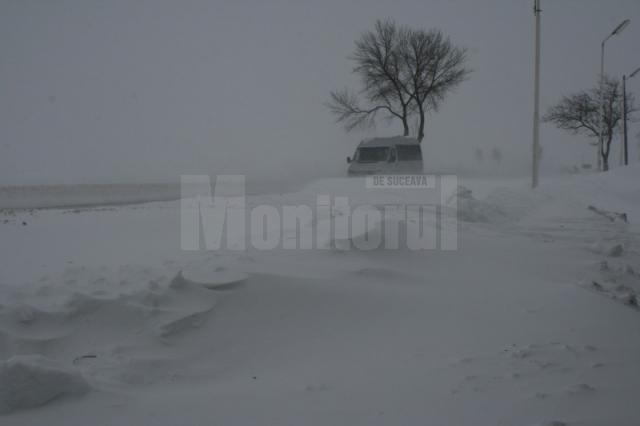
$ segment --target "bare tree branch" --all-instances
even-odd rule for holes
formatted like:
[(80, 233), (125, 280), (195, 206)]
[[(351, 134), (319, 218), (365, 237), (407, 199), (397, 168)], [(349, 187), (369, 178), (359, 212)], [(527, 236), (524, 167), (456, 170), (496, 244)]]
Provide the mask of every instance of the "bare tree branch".
[(362, 128), (371, 126), (375, 123), (376, 114), (380, 111), (386, 111), (393, 115), (398, 115), (387, 105), (383, 104), (367, 108), (360, 107), (357, 96), (346, 89), (330, 93), (331, 100), (325, 104), (336, 117), (336, 122), (342, 123), (347, 131), (351, 131), (357, 128)]

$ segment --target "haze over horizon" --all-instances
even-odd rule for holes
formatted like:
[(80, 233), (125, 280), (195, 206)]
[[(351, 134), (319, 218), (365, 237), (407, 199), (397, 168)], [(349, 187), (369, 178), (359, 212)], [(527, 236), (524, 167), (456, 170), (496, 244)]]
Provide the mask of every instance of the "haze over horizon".
[[(429, 118), (423, 147), (428, 171), (460, 172), (475, 167), (473, 153), (478, 146), (487, 152), (494, 147), (502, 149), (504, 173), (527, 174), (530, 161), (534, 16), (531, 1), (444, 1), (404, 0), (383, 4), (335, 1), (317, 2), (269, 1), (217, 2), (193, 0), (178, 3), (169, 1), (118, 1), (76, 0), (49, 2), (7, 0), (0, 7), (0, 185), (23, 184), (176, 181), (180, 174), (246, 174), (254, 178), (300, 180), (344, 174), (346, 158), (364, 136), (399, 134), (399, 123), (346, 134), (323, 105), (332, 90), (357, 86), (348, 58), (359, 35), (372, 27), (376, 19), (392, 18), (399, 24), (425, 28), (439, 28), (457, 44), (469, 48), (469, 65), (475, 72), (445, 102), (443, 108)], [(640, 33), (640, 2), (632, 0), (546, 2), (542, 3), (542, 51), (541, 106), (543, 112), (564, 94), (594, 86), (599, 68), (600, 41), (624, 18), (632, 19), (630, 27), (607, 43), (606, 72), (617, 77), (640, 66), (640, 59), (633, 56)], [(562, 167), (593, 161), (595, 155), (583, 136), (571, 136), (546, 124), (542, 125), (543, 175)], [(637, 125), (630, 125), (630, 159), (638, 160)], [(628, 82), (628, 91), (640, 91), (639, 77)], [(618, 157), (615, 149), (610, 162), (615, 167)]]

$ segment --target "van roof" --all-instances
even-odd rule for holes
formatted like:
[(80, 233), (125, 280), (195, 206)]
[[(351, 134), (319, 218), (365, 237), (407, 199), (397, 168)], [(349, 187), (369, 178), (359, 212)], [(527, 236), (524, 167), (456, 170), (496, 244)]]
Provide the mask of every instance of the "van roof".
[(363, 140), (357, 147), (387, 147), (399, 145), (419, 145), (419, 142), (414, 138), (402, 136), (396, 136), (392, 137), (379, 137), (367, 139)]

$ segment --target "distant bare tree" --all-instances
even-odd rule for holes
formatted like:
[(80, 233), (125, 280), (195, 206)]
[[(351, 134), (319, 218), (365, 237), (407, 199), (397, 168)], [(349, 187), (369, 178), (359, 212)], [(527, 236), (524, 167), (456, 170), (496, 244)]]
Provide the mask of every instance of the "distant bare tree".
[(500, 165), (502, 158), (502, 153), (499, 147), (494, 147), (491, 152), (492, 159), (496, 164), (498, 166)]
[[(466, 57), (466, 50), (455, 46), (437, 30), (426, 31), (397, 26), (393, 21), (377, 21), (374, 30), (364, 33), (356, 43), (356, 47), (351, 59), (355, 61), (356, 66), (353, 71), (361, 77), (363, 88), (358, 94), (346, 89), (331, 93), (331, 99), (326, 105), (349, 132), (357, 127), (373, 125), (378, 112), (386, 112), (389, 119), (399, 119), (403, 126), (403, 135), (408, 136), (410, 132), (409, 121), (410, 117), (417, 113), (418, 119), (417, 137), (420, 142), (424, 139), (425, 115), (429, 110), (436, 110), (447, 94), (468, 77), (470, 70), (465, 67)], [(359, 95), (364, 98), (364, 104), (359, 100)]]
[(478, 147), (477, 147), (474, 152), (474, 157), (476, 162), (480, 164), (483, 162), (484, 156), (482, 148)]
[[(558, 128), (570, 131), (575, 134), (583, 133), (598, 140), (600, 134), (601, 98), (601, 92), (604, 96), (603, 132), (603, 145), (600, 153), (604, 171), (609, 169), (608, 161), (612, 139), (616, 128), (622, 117), (620, 82), (605, 75), (602, 91), (599, 86), (588, 91), (582, 91), (562, 98), (559, 103), (549, 109), (543, 118), (543, 122), (553, 122)], [(635, 105), (633, 94), (627, 94), (627, 116), (633, 120), (633, 114), (638, 110)]]

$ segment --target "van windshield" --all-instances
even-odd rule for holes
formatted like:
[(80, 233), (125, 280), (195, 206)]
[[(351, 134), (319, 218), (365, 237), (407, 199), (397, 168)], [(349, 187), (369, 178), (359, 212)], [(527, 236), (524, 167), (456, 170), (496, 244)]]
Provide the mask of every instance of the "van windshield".
[(396, 147), (398, 154), (398, 161), (418, 161), (422, 160), (422, 156), (420, 147), (416, 145), (397, 145)]
[(360, 163), (381, 162), (387, 161), (389, 149), (388, 147), (369, 147), (367, 148), (358, 148), (356, 156), (356, 161)]

